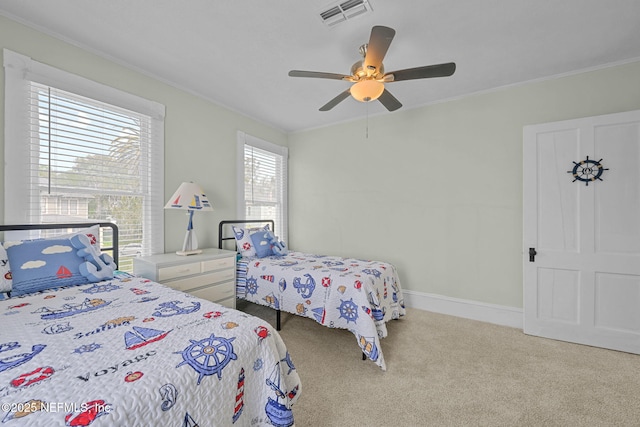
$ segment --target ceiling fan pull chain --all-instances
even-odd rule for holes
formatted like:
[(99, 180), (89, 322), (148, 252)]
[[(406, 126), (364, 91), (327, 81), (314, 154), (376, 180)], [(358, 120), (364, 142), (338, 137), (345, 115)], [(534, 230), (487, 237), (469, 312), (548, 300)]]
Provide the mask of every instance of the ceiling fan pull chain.
[(369, 104), (367, 101), (366, 106), (366, 138), (368, 141), (369, 131)]

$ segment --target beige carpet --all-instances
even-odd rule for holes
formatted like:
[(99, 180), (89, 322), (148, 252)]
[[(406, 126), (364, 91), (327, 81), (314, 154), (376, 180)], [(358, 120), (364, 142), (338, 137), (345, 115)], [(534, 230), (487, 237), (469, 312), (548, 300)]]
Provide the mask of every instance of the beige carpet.
[[(302, 380), (302, 396), (293, 409), (297, 427), (316, 426), (551, 426), (640, 426), (640, 356), (528, 336), (520, 330), (408, 308), (407, 317), (388, 323), (389, 336), (381, 341), (388, 371), (384, 372), (371, 361), (363, 361), (354, 336), (349, 331), (326, 328), (309, 319), (283, 313), (281, 333)], [(275, 324), (275, 313), (268, 308), (239, 301), (238, 308)]]

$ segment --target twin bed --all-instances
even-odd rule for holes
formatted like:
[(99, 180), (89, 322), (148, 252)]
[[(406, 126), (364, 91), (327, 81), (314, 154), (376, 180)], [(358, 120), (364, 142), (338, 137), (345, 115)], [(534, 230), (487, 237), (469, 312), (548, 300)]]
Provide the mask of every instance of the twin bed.
[(282, 255), (263, 256), (251, 255), (250, 248), (252, 242), (246, 236), (265, 229), (273, 231), (274, 223), (270, 220), (228, 220), (219, 223), (219, 247), (223, 248), (226, 241), (235, 241), (239, 251), (245, 255), (237, 261), (236, 297), (250, 302), (271, 307), (276, 310), (278, 331), (280, 327), (280, 315), (282, 311), (310, 318), (327, 327), (346, 329), (353, 333), (363, 353), (363, 358), (368, 358), (386, 371), (386, 365), (379, 340), (387, 335), (386, 322), (406, 315), (400, 282), (395, 266), (384, 262), (293, 252)]
[[(68, 257), (61, 261), (60, 252), (80, 253), (74, 243), (85, 238), (66, 237), (49, 240), (20, 240), (21, 248), (35, 247), (47, 249), (32, 253), (32, 260), (25, 262), (15, 249), (7, 249), (7, 257), (2, 257), (3, 274), (2, 291), (10, 290), (10, 297), (0, 301), (0, 421), (10, 426), (162, 425), (179, 426), (255, 426), (259, 425), (292, 426), (294, 422), (291, 408), (301, 393), (300, 379), (285, 345), (278, 333), (263, 320), (117, 270), (104, 280), (96, 281), (110, 264), (110, 257), (97, 258), (86, 254), (92, 252), (87, 245), (77, 266)], [(74, 236), (83, 235), (94, 244), (102, 238), (111, 243), (107, 249), (117, 256), (117, 228), (110, 223), (111, 231), (103, 229), (79, 230)], [(55, 264), (55, 277), (47, 277), (48, 281), (25, 280), (21, 269), (44, 263)], [(7, 244), (7, 230), (33, 230), (36, 226), (0, 226)], [(78, 224), (60, 224), (46, 228), (74, 229)], [(83, 280), (82, 269), (93, 278)]]

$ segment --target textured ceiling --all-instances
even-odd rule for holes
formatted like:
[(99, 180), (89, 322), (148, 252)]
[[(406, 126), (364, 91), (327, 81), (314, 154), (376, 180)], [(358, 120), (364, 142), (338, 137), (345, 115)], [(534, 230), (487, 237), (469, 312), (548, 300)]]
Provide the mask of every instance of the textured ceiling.
[[(396, 114), (407, 109), (498, 87), (628, 61), (640, 59), (640, 0), (569, 0), (555, 1), (523, 0), (369, 0), (374, 11), (331, 27), (325, 26), (318, 14), (331, 4), (324, 0), (230, 1), (192, 0), (0, 0), (1, 14), (143, 72), (231, 109), (287, 132), (307, 129), (376, 114)], [(390, 26), (397, 32), (383, 63), (387, 71), (453, 61), (458, 65), (453, 77), (387, 83), (387, 89), (405, 105), (398, 112), (388, 113), (378, 101), (363, 105), (350, 97), (327, 113), (317, 109), (349, 86), (344, 81), (287, 77), (288, 70), (295, 69), (349, 74), (351, 65), (359, 59), (358, 47), (367, 42), (373, 25)]]

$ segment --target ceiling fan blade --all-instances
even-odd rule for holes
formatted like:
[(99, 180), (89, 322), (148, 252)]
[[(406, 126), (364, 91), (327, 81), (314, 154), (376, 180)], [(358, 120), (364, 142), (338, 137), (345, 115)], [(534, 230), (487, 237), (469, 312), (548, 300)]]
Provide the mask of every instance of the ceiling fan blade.
[(338, 95), (326, 104), (319, 109), (319, 111), (328, 111), (330, 110), (345, 99), (349, 97), (350, 95), (350, 88), (343, 92)]
[(320, 78), (329, 79), (344, 80), (350, 80), (351, 76), (341, 74), (310, 71), (292, 70), (287, 74), (292, 77), (297, 77)]
[(374, 26), (372, 29), (363, 65), (365, 69), (374, 70), (379, 70), (389, 47), (395, 35), (395, 30), (391, 28), (382, 26)]
[(389, 111), (394, 111), (403, 106), (389, 91), (385, 89), (378, 99), (385, 107)]
[(456, 71), (456, 64), (452, 62), (442, 64), (432, 65), (400, 70), (386, 73), (384, 77), (393, 76), (393, 78), (389, 80), (385, 79), (385, 82), (409, 80), (416, 79), (451, 76)]

